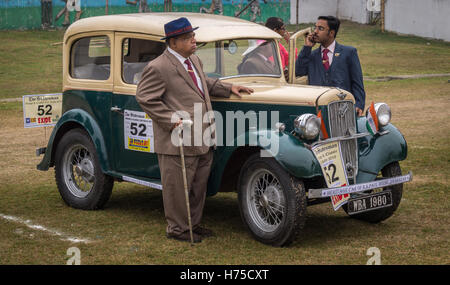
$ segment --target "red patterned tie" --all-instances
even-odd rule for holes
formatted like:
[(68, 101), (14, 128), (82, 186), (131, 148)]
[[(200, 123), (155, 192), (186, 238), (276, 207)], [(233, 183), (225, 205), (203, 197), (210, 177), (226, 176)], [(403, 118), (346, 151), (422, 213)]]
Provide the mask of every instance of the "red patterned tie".
[(330, 64), (329, 66), (329, 61), (328, 54), (329, 50), (325, 48), (322, 52), (323, 53), (322, 60), (323, 65), (326, 71), (328, 71)]
[(188, 72), (194, 83), (195, 84), (202, 95), (204, 98), (204, 95), (200, 88), (199, 88), (196, 76), (195, 75), (194, 71), (190, 62), (187, 58), (184, 62), (187, 66), (188, 68)]

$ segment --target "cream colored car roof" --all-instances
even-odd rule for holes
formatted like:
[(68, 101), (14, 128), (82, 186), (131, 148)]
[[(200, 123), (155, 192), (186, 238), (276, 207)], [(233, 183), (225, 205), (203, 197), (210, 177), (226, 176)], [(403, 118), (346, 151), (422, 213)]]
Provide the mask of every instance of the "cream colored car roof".
[(65, 34), (65, 41), (72, 35), (87, 32), (102, 31), (116, 31), (142, 33), (164, 37), (164, 24), (180, 17), (184, 17), (188, 18), (193, 27), (200, 27), (195, 31), (197, 42), (208, 42), (235, 38), (258, 38), (265, 39), (282, 38), (279, 34), (269, 29), (262, 25), (233, 17), (198, 13), (172, 12), (174, 13), (140, 13), (100, 16), (85, 18), (77, 21), (70, 25)]

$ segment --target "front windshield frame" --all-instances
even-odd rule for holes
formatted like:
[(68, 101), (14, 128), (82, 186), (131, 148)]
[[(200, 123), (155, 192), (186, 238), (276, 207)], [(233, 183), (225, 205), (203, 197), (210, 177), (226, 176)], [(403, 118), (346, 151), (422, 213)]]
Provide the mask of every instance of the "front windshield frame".
[[(210, 77), (222, 79), (250, 77), (263, 77), (280, 78), (282, 75), (282, 71), (280, 61), (278, 43), (275, 39), (244, 38), (237, 38), (235, 39), (231, 39), (212, 42), (198, 42), (197, 44), (198, 48), (196, 54), (202, 60), (205, 73)], [(270, 59), (273, 65), (273, 72), (271, 73), (257, 72), (238, 72), (238, 65), (244, 62), (245, 57), (258, 52), (258, 48), (264, 45), (268, 46), (271, 53)], [(236, 43), (238, 47), (235, 53), (231, 53), (226, 46), (233, 41)]]

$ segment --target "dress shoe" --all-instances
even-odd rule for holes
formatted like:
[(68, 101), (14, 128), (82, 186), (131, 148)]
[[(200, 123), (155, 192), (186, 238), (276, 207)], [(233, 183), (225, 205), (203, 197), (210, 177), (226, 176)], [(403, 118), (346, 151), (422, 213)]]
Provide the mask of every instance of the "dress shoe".
[[(180, 241), (191, 242), (190, 232), (188, 231), (182, 233), (177, 235), (175, 234), (166, 234), (167, 238), (172, 239), (174, 239)], [(194, 243), (198, 243), (201, 242), (201, 236), (198, 234), (194, 232), (193, 233), (193, 241)]]
[(196, 234), (200, 235), (202, 237), (209, 237), (214, 236), (214, 234), (212, 230), (199, 226), (193, 230), (193, 233)]

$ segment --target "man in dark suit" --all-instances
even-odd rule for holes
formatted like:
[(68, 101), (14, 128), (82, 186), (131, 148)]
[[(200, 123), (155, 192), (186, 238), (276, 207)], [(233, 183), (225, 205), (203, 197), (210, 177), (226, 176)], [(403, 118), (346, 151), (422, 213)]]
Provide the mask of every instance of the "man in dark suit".
[[(362, 117), (365, 103), (365, 95), (362, 72), (356, 48), (338, 44), (335, 39), (339, 29), (340, 21), (336, 17), (330, 16), (319, 16), (315, 26), (314, 32), (305, 38), (305, 44), (297, 58), (295, 70), (296, 76), (301, 76), (308, 75), (309, 84), (313, 85), (338, 87), (352, 93), (355, 98), (355, 109), (358, 115)], [(312, 52), (312, 47), (319, 42), (321, 46)]]
[[(172, 140), (174, 136), (172, 133), (182, 122), (181, 112), (189, 115), (194, 124), (190, 134), (191, 142), (184, 150), (187, 182), (194, 242), (200, 242), (202, 238), (211, 235), (211, 231), (200, 226), (207, 187), (207, 183), (213, 158), (212, 149), (214, 145), (214, 119), (211, 114), (207, 123), (202, 120), (205, 114), (212, 110), (210, 96), (230, 97), (231, 93), (241, 97), (240, 92), (250, 93), (254, 90), (242, 86), (221, 82), (217, 79), (207, 78), (202, 69), (202, 62), (194, 53), (196, 49), (195, 30), (187, 19), (183, 17), (165, 24), (165, 31), (167, 48), (164, 53), (149, 63), (144, 69), (142, 78), (137, 87), (136, 99), (142, 108), (153, 120), (155, 151), (158, 156), (158, 161), (161, 173), (162, 191), (165, 215), (168, 225), (166, 231), (167, 237), (183, 241), (190, 241), (190, 235), (181, 164), (180, 148)], [(197, 111), (201, 111), (199, 123), (195, 121)], [(196, 124), (202, 126), (198, 130)]]

